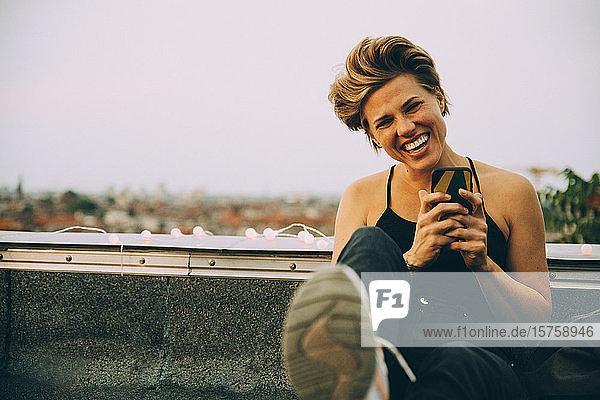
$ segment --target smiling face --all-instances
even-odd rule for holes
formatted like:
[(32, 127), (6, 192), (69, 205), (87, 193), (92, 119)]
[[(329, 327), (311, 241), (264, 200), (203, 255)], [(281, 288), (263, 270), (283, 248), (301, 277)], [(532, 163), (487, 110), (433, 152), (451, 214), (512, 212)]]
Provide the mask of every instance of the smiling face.
[(439, 162), (445, 147), (446, 126), (441, 111), (442, 97), (434, 95), (421, 86), (412, 75), (403, 74), (396, 77), (374, 92), (366, 101), (363, 108), (363, 115), (368, 123), (369, 134), (378, 145), (392, 158), (405, 164), (407, 168), (418, 170), (432, 170)]

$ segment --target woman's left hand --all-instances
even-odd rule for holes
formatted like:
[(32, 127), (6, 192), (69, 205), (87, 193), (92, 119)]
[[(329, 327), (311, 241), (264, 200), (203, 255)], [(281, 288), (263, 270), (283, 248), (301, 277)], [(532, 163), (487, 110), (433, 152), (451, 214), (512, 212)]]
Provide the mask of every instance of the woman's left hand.
[(457, 228), (445, 233), (446, 236), (458, 239), (448, 245), (449, 248), (460, 252), (468, 268), (474, 271), (481, 271), (485, 270), (487, 262), (487, 225), (482, 203), (482, 197), (480, 193), (473, 193), (463, 189), (459, 189), (459, 194), (473, 205), (473, 212), (467, 215), (457, 214), (449, 217), (462, 223), (466, 228)]

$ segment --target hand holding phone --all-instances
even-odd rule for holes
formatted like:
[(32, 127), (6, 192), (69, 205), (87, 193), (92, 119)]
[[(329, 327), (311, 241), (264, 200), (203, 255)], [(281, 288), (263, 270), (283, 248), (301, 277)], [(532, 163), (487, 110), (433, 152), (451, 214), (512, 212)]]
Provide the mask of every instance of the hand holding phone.
[(448, 236), (447, 233), (466, 228), (466, 224), (460, 221), (465, 218), (474, 218), (470, 215), (465, 215), (467, 211), (472, 214), (473, 205), (466, 199), (459, 194), (459, 188), (472, 191), (471, 178), (471, 169), (463, 167), (454, 167), (450, 168), (440, 168), (433, 171), (431, 194), (422, 189), (419, 193), (420, 208), (412, 247), (404, 255), (404, 259), (407, 265), (414, 269), (425, 268), (433, 263), (438, 257), (443, 247), (450, 245), (457, 240), (453, 237)]
[[(469, 210), (469, 215), (455, 215), (447, 219), (461, 222), (465, 227), (458, 229), (453, 229), (445, 232), (445, 236), (456, 239), (447, 245), (451, 250), (460, 251), (466, 267), (474, 271), (485, 270), (487, 259), (487, 227), (485, 214), (483, 208), (483, 200), (480, 194), (473, 194), (471, 182), (471, 170), (463, 167), (453, 167), (437, 169), (432, 172), (432, 194), (438, 192), (445, 193), (451, 197), (449, 202), (461, 204)], [(465, 198), (459, 194), (460, 188), (469, 192), (463, 192)]]

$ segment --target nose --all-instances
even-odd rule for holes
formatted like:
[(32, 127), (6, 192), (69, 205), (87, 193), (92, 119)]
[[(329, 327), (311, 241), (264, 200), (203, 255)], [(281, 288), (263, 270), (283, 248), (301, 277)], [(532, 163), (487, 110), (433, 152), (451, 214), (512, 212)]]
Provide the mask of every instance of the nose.
[(396, 132), (398, 136), (409, 137), (413, 136), (416, 127), (413, 121), (409, 119), (401, 117), (397, 119), (397, 123)]

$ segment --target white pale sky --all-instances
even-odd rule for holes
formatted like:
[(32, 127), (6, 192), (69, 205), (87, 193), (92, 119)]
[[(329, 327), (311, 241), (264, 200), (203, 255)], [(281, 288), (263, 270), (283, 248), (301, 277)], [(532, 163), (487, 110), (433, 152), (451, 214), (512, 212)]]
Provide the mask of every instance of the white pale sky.
[(40, 1), (0, 0), (0, 186), (15, 187), (20, 175), (26, 190), (66, 190), (100, 192), (110, 187), (152, 191), (162, 182), (171, 192), (203, 190), (210, 194), (276, 195), (281, 194), (340, 194), (349, 183), (360, 177), (389, 167), (392, 162), (384, 153), (376, 157), (360, 133), (350, 132), (334, 116), (327, 98), (329, 86), (351, 48), (363, 37), (400, 34), (425, 48), (433, 56), (453, 107), (447, 121), (448, 141), (455, 151), (513, 171), (532, 166), (563, 168), (568, 165), (585, 177), (600, 169), (600, 134), (598, 123), (600, 104), (600, 0), (538, 1), (307, 1), (88, 1), (74, 0)]

